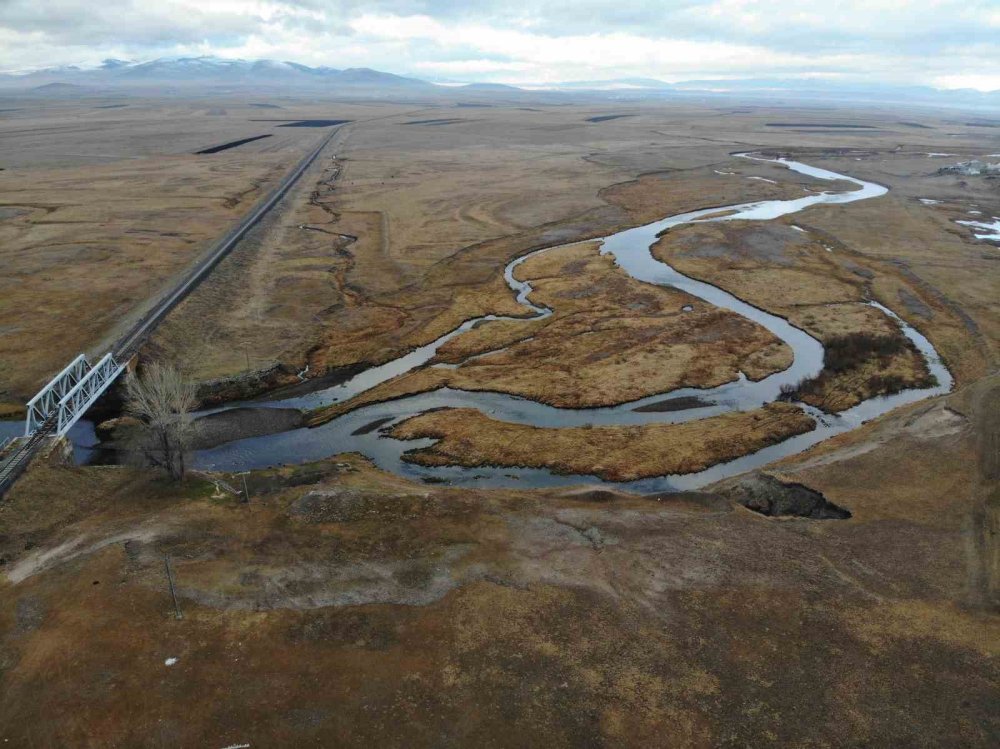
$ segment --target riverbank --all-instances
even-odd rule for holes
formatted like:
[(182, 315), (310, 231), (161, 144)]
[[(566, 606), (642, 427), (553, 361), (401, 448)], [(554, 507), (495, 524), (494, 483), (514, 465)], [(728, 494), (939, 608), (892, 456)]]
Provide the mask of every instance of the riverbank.
[(796, 406), (774, 402), (755, 411), (731, 413), (679, 424), (653, 424), (638, 426), (592, 426), (552, 429), (500, 422), (470, 408), (428, 412), (403, 421), (388, 432), (393, 438), (407, 440), (428, 438), (436, 440), (432, 446), (407, 452), (403, 459), (425, 466), (461, 466), (467, 468), (543, 468), (558, 474), (591, 474), (606, 481), (625, 482), (654, 477), (695, 473), (754, 452), (815, 428), (815, 421)]

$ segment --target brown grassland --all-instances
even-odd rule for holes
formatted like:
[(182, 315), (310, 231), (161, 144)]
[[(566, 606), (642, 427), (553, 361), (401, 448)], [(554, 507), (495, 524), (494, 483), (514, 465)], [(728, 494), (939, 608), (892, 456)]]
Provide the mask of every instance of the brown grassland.
[(403, 439), (433, 438), (438, 440), (432, 447), (411, 451), (406, 458), (422, 465), (459, 465), (472, 468), (493, 465), (512, 467), (545, 468), (564, 474), (592, 474), (609, 481), (628, 481), (662, 475), (693, 473), (758, 450), (814, 428), (815, 422), (798, 407), (782, 403), (773, 403), (751, 412), (735, 412), (684, 423), (631, 426), (591, 426), (551, 429), (496, 421), (474, 409), (451, 409), (432, 411), (408, 419), (391, 429), (392, 436)]
[[(623, 141), (606, 144), (590, 126), (547, 129), (553, 114), (500, 111), (445, 127), (412, 126), (413, 113), (348, 125), (336, 159), (318, 186), (274, 219), (276, 229), (235, 252), (160, 330), (152, 343), (158, 354), (179, 360), (199, 379), (235, 378), (282, 363), (295, 372), (306, 368), (316, 377), (345, 366), (381, 363), (440, 336), (467, 319), (487, 314), (524, 315), (502, 278), (503, 267), (514, 258), (536, 248), (590, 238), (714, 202), (803, 196), (816, 181), (805, 178), (773, 183), (722, 176), (706, 166), (683, 166), (683, 180), (676, 180), (678, 168), (663, 169), (664, 154), (647, 154), (630, 127), (622, 125)], [(736, 165), (742, 176), (777, 175), (781, 168), (750, 162)], [(569, 123), (585, 114), (575, 109), (564, 117)]]
[[(990, 745), (998, 728), (995, 708), (1000, 627), (996, 613), (1000, 576), (996, 538), (999, 383), (995, 377), (947, 398), (908, 408), (776, 466), (777, 476), (813, 486), (853, 514), (845, 521), (775, 520), (752, 513), (711, 491), (641, 498), (606, 490), (491, 491), (418, 485), (374, 471), (358, 457), (250, 474), (250, 506), (201, 477), (173, 487), (129, 469), (40, 465), (19, 483), (0, 511), (0, 544), (7, 580), (0, 588), (0, 733), (17, 745), (326, 745), (437, 746), (443, 742), (505, 746), (795, 744)], [(176, 618), (163, 559), (169, 557), (181, 618)]]
[[(502, 279), (504, 265), (533, 249), (579, 243), (526, 261), (517, 270), (554, 314), (546, 320), (487, 323), (447, 343), (436, 361), (363, 396), (379, 400), (443, 386), (503, 390), (559, 405), (592, 405), (782, 368), (789, 352), (763, 329), (675, 291), (629, 281), (590, 241), (611, 232), (687, 210), (843, 188), (732, 155), (762, 149), (889, 186), (888, 195), (854, 204), (819, 206), (777, 221), (688, 226), (665, 234), (656, 253), (672, 265), (779, 315), (830, 344), (861, 333), (893, 339), (898, 328), (868, 300), (882, 302), (929, 338), (957, 379), (954, 392), (903, 407), (761, 469), (696, 491), (642, 497), (602, 486), (495, 489), (411, 481), (379, 470), (356, 453), (242, 474), (193, 472), (180, 484), (131, 466), (72, 465), (60, 449), (39, 458), (0, 503), (0, 738), (16, 747), (198, 746), (677, 746), (996, 746), (1000, 689), (1000, 251), (955, 222), (975, 210), (1000, 216), (998, 181), (937, 173), (941, 165), (1000, 151), (1000, 129), (969, 126), (965, 115), (884, 109), (734, 107), (725, 102), (580, 102), (536, 98), (467, 108), (458, 94), (396, 103), (244, 98), (132, 98), (113, 110), (97, 93), (70, 102), (28, 97), (0, 110), (0, 414), (15, 414), (35, 388), (82, 349), (97, 354), (326, 132), (260, 120), (332, 117), (352, 120), (299, 186), (164, 322), (142, 354), (179, 364), (217, 400), (268, 392), (291, 381), (302, 391), (409, 351), (476, 315), (525, 313)], [(619, 479), (699, 469), (812, 428), (813, 420), (796, 406), (781, 404), (675, 425), (535, 429), (463, 409), (423, 413), (395, 427), (398, 436), (440, 438), (410, 458), (433, 464), (534, 466)], [(890, 383), (920, 383), (927, 373), (909, 349), (887, 346), (823, 376), (809, 396), (825, 410), (839, 411)], [(806, 492), (845, 511), (834, 519), (752, 512), (760, 485), (777, 501)], [(774, 120), (856, 123), (868, 129), (772, 128)], [(205, 157), (197, 149), (265, 133), (272, 137)], [(406, 124), (448, 117), (446, 126)], [(595, 123), (592, 116), (634, 115)]]
[(921, 354), (908, 343), (891, 317), (866, 303), (873, 297), (871, 283), (877, 274), (860, 261), (830, 248), (822, 236), (812, 236), (793, 223), (734, 222), (688, 225), (669, 232), (654, 246), (654, 255), (685, 273), (725, 289), (756, 306), (784, 317), (828, 346), (840, 339), (861, 334), (876, 336), (899, 342), (890, 356), (867, 356), (838, 371), (825, 371), (817, 387), (802, 399), (827, 411), (843, 411), (872, 396), (888, 392), (884, 382), (891, 379), (896, 389), (927, 386), (929, 375)]
[(618, 404), (683, 387), (710, 388), (736, 379), (741, 370), (753, 381), (789, 367), (793, 358), (789, 347), (763, 327), (676, 289), (654, 286), (632, 279), (614, 265), (613, 257), (598, 254), (598, 243), (585, 243), (547, 252), (530, 258), (515, 269), (515, 278), (532, 284), (531, 302), (554, 310), (551, 316), (542, 320), (486, 322), (446, 343), (439, 352), (439, 360), (456, 368), (424, 368), (396, 378), (343, 403), (318, 410), (310, 418), (313, 426), (365, 404), (441, 387), (506, 392), (559, 407), (594, 407)]

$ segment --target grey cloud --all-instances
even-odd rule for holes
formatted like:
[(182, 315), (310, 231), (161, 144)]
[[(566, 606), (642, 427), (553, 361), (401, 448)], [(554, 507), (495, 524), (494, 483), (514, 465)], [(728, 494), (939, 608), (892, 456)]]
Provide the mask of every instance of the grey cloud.
[(153, 45), (195, 43), (209, 38), (230, 37), (250, 34), (259, 29), (260, 20), (242, 14), (198, 11), (170, 15), (154, 4), (135, 3), (128, 0), (103, 0), (96, 2), (81, 0), (5, 0), (0, 6), (0, 28), (23, 33), (41, 33), (54, 42), (76, 45), (116, 44), (139, 45)]
[[(849, 4), (807, 3), (746, 2), (733, 5), (734, 13), (710, 14), (711, 3), (688, 0), (544, 0), (463, 2), (459, 0), (274, 0), (280, 6), (323, 13), (327, 23), (344, 33), (351, 18), (363, 14), (426, 15), (437, 19), (490, 24), (502, 27), (525, 28), (550, 35), (626, 32), (645, 36), (775, 46), (787, 51), (927, 53), (961, 43), (995, 43), (999, 31), (981, 22), (996, 7), (994, 0), (951, 1), (920, 8), (918, 3), (899, 4), (891, 11), (871, 9), (860, 3), (853, 12)], [(40, 31), (66, 42), (89, 43), (111, 40), (133, 43), (190, 42), (221, 35), (232, 36), (253, 33), (261, 23), (246, 14), (204, 11), (187, 12), (175, 18), (160, 10), (170, 6), (127, 0), (5, 0), (0, 6), (0, 27), (23, 32)], [(304, 24), (301, 18), (278, 17), (292, 29)], [(754, 23), (745, 23), (739, 13), (750, 13)]]
[[(127, 50), (138, 56), (202, 44), (221, 51), (239, 46), (250, 37), (269, 41), (276, 35), (324, 43), (331, 64), (338, 63), (338, 39), (372, 51), (369, 63), (405, 72), (410, 64), (459, 59), (507, 59), (475, 49), (441, 48), (422, 38), (401, 42), (367, 39), (353, 33), (350, 22), (362, 15), (425, 15), (444, 23), (463, 23), (555, 36), (625, 33), (657, 40), (675, 39), (747, 45), (815, 60), (797, 72), (855, 72), (870, 60), (873, 73), (888, 71), (898, 77), (978, 70), (1000, 73), (1000, 33), (996, 0), (891, 3), (886, 0), (865, 2), (722, 0), (716, 3), (690, 0), (429, 0), (269, 0), (272, 12), (265, 18), (229, 10), (212, 11), (210, 3), (176, 12), (172, 4), (138, 0), (0, 0), (0, 33), (41, 35), (53, 54), (65, 56), (82, 49), (91, 49), (90, 59), (100, 59), (103, 50)], [(0, 52), (0, 68), (16, 67), (29, 38)], [(37, 44), (32, 60), (43, 54)], [(839, 57), (852, 59), (838, 64)]]

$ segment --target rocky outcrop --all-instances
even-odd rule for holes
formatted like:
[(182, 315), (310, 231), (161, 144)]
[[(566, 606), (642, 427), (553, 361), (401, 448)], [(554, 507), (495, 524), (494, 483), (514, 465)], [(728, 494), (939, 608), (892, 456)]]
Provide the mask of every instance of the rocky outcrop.
[(772, 476), (756, 473), (740, 480), (720, 492), (751, 510), (770, 517), (796, 517), (814, 519), (846, 519), (851, 517), (851, 512), (830, 502), (820, 493), (798, 483), (785, 483)]

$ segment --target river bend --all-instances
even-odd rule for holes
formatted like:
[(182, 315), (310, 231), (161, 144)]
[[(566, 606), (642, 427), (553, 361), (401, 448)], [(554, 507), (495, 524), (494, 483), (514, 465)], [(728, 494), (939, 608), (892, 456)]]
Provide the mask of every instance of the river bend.
[[(610, 484), (592, 476), (560, 475), (542, 469), (502, 468), (421, 467), (402, 460), (405, 451), (433, 444), (433, 440), (396, 440), (381, 433), (399, 421), (430, 409), (446, 407), (472, 407), (500, 420), (551, 428), (597, 424), (625, 425), (689, 421), (735, 410), (750, 410), (777, 399), (782, 386), (820, 373), (824, 349), (818, 341), (786, 320), (746, 303), (720, 288), (684, 275), (652, 255), (651, 249), (662, 232), (687, 223), (738, 220), (767, 221), (818, 205), (843, 204), (883, 196), (888, 188), (791, 160), (769, 160), (742, 153), (742, 157), (771, 161), (820, 180), (853, 182), (859, 188), (848, 192), (822, 192), (791, 200), (771, 200), (702, 209), (673, 216), (603, 237), (600, 252), (614, 256), (617, 265), (634, 278), (652, 284), (673, 286), (760, 324), (791, 346), (795, 357), (790, 367), (754, 383), (743, 377), (712, 389), (684, 388), (612, 407), (577, 409), (556, 408), (507, 394), (444, 389), (362, 407), (322, 425), (230, 442), (215, 448), (196, 452), (192, 462), (198, 468), (230, 471), (315, 461), (337, 453), (359, 451), (381, 468), (414, 479), (442, 480), (455, 485), (541, 487), (586, 483)], [(886, 307), (870, 302), (897, 321), (901, 330), (924, 355), (938, 385), (875, 397), (835, 416), (801, 404), (818, 422), (815, 430), (697, 473), (659, 477), (612, 485), (640, 492), (689, 490), (802, 451), (826, 438), (851, 429), (898, 406), (950, 391), (954, 381), (930, 342)], [(367, 370), (339, 385), (294, 398), (230, 405), (210, 412), (243, 406), (310, 409), (347, 400), (379, 384), (430, 362), (442, 344), (485, 320), (512, 319), (532, 320), (551, 315), (551, 310), (532, 303), (530, 283), (514, 279), (514, 269), (533, 255), (557, 249), (553, 246), (513, 260), (505, 269), (505, 280), (532, 317), (518, 318), (491, 316), (471, 319), (434, 341), (385, 364)], [(674, 412), (648, 412), (635, 409), (670, 397), (695, 396), (706, 405)], [(92, 428), (76, 430), (79, 448), (92, 441)], [(355, 433), (377, 420), (386, 420), (380, 429), (361, 434)]]

